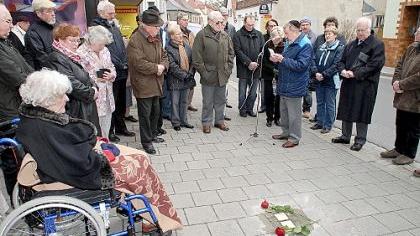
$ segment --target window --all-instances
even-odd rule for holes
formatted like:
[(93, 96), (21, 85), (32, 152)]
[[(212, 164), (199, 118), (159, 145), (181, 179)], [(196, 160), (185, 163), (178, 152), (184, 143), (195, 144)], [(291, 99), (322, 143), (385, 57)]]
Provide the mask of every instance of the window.
[(418, 15), (417, 24), (417, 28), (419, 28), (420, 26), (420, 7), (418, 10)]
[(148, 8), (154, 6), (155, 6), (155, 2), (147, 2), (147, 4)]
[(376, 15), (374, 21), (374, 28), (382, 28), (384, 24), (384, 15)]

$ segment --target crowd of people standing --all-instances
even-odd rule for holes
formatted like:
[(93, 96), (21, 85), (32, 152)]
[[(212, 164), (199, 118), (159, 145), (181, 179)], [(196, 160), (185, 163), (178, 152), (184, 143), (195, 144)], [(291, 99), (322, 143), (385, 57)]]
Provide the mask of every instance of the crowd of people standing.
[[(332, 143), (350, 143), (353, 123), (356, 123), (357, 134), (350, 150), (360, 151), (366, 141), (367, 133), (376, 100), (380, 72), (385, 62), (384, 44), (373, 34), (371, 19), (362, 17), (356, 21), (356, 39), (349, 42), (339, 33), (339, 23), (335, 17), (329, 17), (323, 22), (324, 32), (318, 36), (312, 31), (310, 18), (306, 17), (300, 20), (291, 20), (281, 25), (274, 19), (267, 21), (264, 35), (255, 28), (255, 17), (246, 16), (240, 29), (236, 30), (228, 21), (228, 12), (225, 8), (208, 13), (208, 24), (196, 35), (188, 29), (189, 16), (180, 12), (176, 22), (163, 22), (157, 7), (151, 7), (137, 16), (138, 26), (127, 43), (123, 39), (115, 17), (115, 5), (108, 1), (100, 1), (97, 7), (98, 16), (94, 19), (83, 39), (77, 26), (55, 23), (54, 3), (44, 0), (35, 0), (32, 5), (38, 20), (29, 25), (27, 18), (14, 19), (16, 23), (10, 34), (12, 19), (5, 12), (0, 33), (3, 63), (1, 70), (1, 91), (9, 98), (0, 100), (0, 119), (4, 120), (17, 116), (21, 100), (17, 90), (29, 74), (44, 67), (55, 70), (69, 77), (72, 87), (66, 111), (73, 117), (90, 121), (95, 125), (99, 136), (103, 136), (114, 142), (120, 141), (118, 135), (135, 136), (134, 132), (128, 131), (125, 121), (127, 107), (132, 95), (127, 83), (131, 85), (133, 94), (137, 101), (141, 145), (148, 154), (156, 154), (153, 143), (166, 142), (161, 136), (167, 132), (162, 127), (164, 118), (170, 120), (174, 130), (195, 128), (188, 120), (188, 111), (198, 111), (191, 103), (196, 86), (195, 75), (199, 73), (202, 96), (202, 131), (208, 135), (213, 127), (225, 131), (229, 130), (226, 113), (228, 91), (227, 86), (236, 59), (238, 83), (238, 112), (241, 117), (255, 117), (257, 112), (266, 112), (266, 127), (280, 126), (282, 131), (280, 135), (273, 135), (273, 139), (284, 140), (283, 148), (297, 147), (302, 137), (302, 116), (315, 122), (311, 128), (325, 134), (330, 132), (336, 118), (342, 121), (342, 135), (332, 139)], [(420, 132), (404, 126), (408, 121), (418, 124), (418, 100), (408, 107), (401, 99), (415, 99), (418, 93), (418, 66), (411, 66), (412, 60), (418, 59), (418, 36), (399, 64), (395, 73), (393, 87), (396, 94), (397, 122), (397, 137), (395, 150), (380, 155), (386, 158), (395, 158), (394, 164), (410, 164), (415, 156)], [(312, 91), (316, 93), (317, 113), (311, 119)], [(262, 94), (260, 110), (254, 110), (258, 91)], [(336, 96), (340, 88), (339, 103), (336, 105)]]

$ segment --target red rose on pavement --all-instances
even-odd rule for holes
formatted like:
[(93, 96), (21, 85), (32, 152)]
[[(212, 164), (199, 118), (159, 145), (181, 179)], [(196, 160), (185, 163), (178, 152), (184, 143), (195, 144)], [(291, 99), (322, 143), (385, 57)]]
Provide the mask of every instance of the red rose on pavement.
[(269, 207), (269, 204), (267, 200), (264, 200), (261, 204), (261, 208), (266, 209)]
[(285, 236), (285, 232), (284, 228), (280, 227), (277, 227), (275, 230), (276, 235), (279, 236)]

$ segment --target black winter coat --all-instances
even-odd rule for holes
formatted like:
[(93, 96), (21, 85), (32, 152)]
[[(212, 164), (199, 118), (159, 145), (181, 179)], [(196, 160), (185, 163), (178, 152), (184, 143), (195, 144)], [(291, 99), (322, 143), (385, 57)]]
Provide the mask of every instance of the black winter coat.
[(23, 145), (25, 150), (29, 152), (37, 163), (37, 172), (40, 178), (41, 182), (46, 183), (61, 182), (80, 189), (87, 189), (91, 190), (112, 188), (114, 184), (114, 175), (106, 157), (98, 153), (93, 149), (96, 143), (95, 126), (89, 122), (82, 120), (69, 117), (67, 114), (58, 114), (41, 107), (34, 107), (31, 105), (23, 105), (20, 109), (20, 115), (21, 121), (15, 135)]
[[(280, 42), (276, 47), (273, 43), (274, 42), (269, 42), (265, 45), (264, 50), (264, 55), (262, 65), (262, 78), (265, 80), (271, 80), (274, 78), (275, 74), (274, 75), (274, 70), (277, 66), (269, 59), (270, 57), (270, 53), (269, 48), (274, 50), (275, 53), (282, 54), (284, 49), (284, 42)], [(269, 40), (270, 36), (266, 33), (264, 36), (265, 41)]]
[(185, 50), (187, 54), (189, 61), (190, 68), (188, 72), (180, 68), (180, 58), (179, 49), (178, 45), (171, 40), (166, 46), (166, 51), (168, 56), (169, 64), (169, 69), (166, 75), (166, 79), (168, 79), (169, 90), (176, 90), (189, 89), (197, 85), (194, 78), (195, 70), (192, 65), (192, 50), (188, 44), (184, 43)]
[(112, 62), (116, 68), (117, 74), (116, 80), (120, 80), (127, 79), (128, 74), (127, 72), (128, 66), (128, 62), (126, 49), (123, 38), (121, 34), (120, 29), (113, 23), (109, 23), (107, 20), (100, 17), (96, 17), (93, 21), (92, 25), (100, 25), (108, 29), (112, 33), (114, 41), (110, 44), (106, 45), (110, 52)]
[(88, 73), (83, 68), (80, 64), (72, 60), (67, 56), (55, 49), (53, 51), (49, 56), (49, 62), (50, 68), (56, 70), (61, 73), (68, 76), (72, 84), (72, 91), (69, 97), (69, 101), (66, 106), (66, 110), (69, 115), (76, 118), (87, 120), (93, 123), (97, 128), (98, 132), (100, 132), (99, 120), (97, 110), (96, 103), (94, 99), (94, 89), (92, 88), (94, 85), (91, 80)]
[(35, 70), (39, 70), (43, 67), (47, 67), (48, 59), (48, 54), (52, 52), (53, 34), (53, 30), (54, 26), (39, 20), (32, 23), (25, 35), (24, 40), (25, 38), (25, 43), (26, 51), (24, 56), (26, 60)]
[(343, 79), (340, 92), (340, 97), (337, 116), (337, 120), (370, 124), (371, 122), (371, 117), (374, 109), (381, 69), (384, 65), (385, 61), (384, 43), (376, 38), (374, 35), (371, 35), (359, 45), (357, 39), (349, 43), (344, 50), (342, 59), (338, 66), (338, 71), (340, 72), (344, 69), (353, 71), (355, 78), (341, 78)]
[(25, 62), (25, 60), (22, 56), (12, 45), (8, 40), (4, 39), (0, 39), (0, 92), (1, 96), (0, 101), (0, 121), (3, 120), (12, 118), (18, 116), (18, 108), (21, 103), (21, 99), (18, 90), (20, 86), (25, 80), (28, 75), (33, 72), (33, 68)]
[(13, 46), (17, 49), (22, 56), (26, 55), (25, 54), (25, 47), (22, 43), (20, 39), (18, 37), (14, 32), (10, 31), (8, 38)]
[[(261, 32), (254, 29), (250, 32), (245, 29), (245, 27), (243, 27), (236, 32), (233, 41), (234, 48), (236, 56), (237, 73), (237, 77), (242, 79), (247, 78), (251, 78), (252, 74), (252, 71), (248, 69), (248, 65), (252, 62), (257, 62), (258, 56), (262, 49), (265, 42), (263, 36)], [(259, 78), (259, 66), (255, 71), (254, 78)]]

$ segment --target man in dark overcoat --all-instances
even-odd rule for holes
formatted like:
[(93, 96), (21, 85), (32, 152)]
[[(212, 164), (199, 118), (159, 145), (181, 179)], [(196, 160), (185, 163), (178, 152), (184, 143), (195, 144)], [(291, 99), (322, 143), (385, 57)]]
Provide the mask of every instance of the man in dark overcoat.
[[(11, 43), (8, 39), (12, 26), (12, 18), (5, 5), (0, 4), (0, 85), (0, 92), (1, 96), (0, 103), (0, 123), (18, 117), (18, 109), (21, 103), (21, 98), (18, 91), (20, 86), (25, 80), (28, 75), (33, 72), (33, 68), (29, 65), (18, 51)], [(3, 172), (7, 193), (12, 196), (13, 189), (16, 183), (16, 180), (19, 169), (14, 150), (0, 147), (0, 166)], [(3, 131), (4, 127), (0, 131), (0, 138), (7, 137), (12, 137), (15, 135), (8, 129)]]
[(332, 139), (332, 143), (342, 143), (349, 144), (351, 138), (353, 122), (356, 123), (357, 133), (354, 144), (349, 148), (354, 151), (358, 151), (362, 148), (366, 141), (368, 126), (371, 122), (372, 115), (376, 99), (377, 91), (381, 70), (385, 61), (384, 44), (371, 33), (371, 27), (372, 23), (370, 19), (363, 17), (357, 20), (356, 24), (357, 34), (357, 38), (345, 47), (342, 59), (338, 66), (342, 82), (340, 93), (340, 97), (338, 109), (337, 120), (342, 120), (342, 135)]

